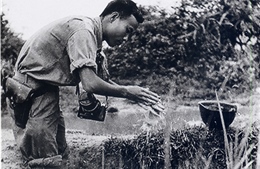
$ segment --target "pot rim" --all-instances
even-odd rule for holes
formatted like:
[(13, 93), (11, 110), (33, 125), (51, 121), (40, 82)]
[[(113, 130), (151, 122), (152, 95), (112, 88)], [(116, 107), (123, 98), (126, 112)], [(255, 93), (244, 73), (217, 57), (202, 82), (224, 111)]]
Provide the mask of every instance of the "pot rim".
[[(203, 106), (203, 103), (214, 103), (212, 104), (217, 103), (219, 102), (216, 100), (205, 100), (203, 101), (199, 101), (198, 104), (203, 107), (206, 108), (204, 104)], [(233, 106), (237, 108), (237, 105), (235, 104), (224, 101), (219, 101), (220, 104), (225, 104), (231, 106)]]

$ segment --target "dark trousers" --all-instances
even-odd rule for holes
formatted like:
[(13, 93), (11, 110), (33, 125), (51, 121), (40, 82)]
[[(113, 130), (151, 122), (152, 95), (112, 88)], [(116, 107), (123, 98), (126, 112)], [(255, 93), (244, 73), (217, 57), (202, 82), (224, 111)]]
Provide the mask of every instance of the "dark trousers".
[(38, 97), (34, 98), (30, 112), (28, 121), (25, 129), (21, 129), (14, 124), (14, 134), (17, 144), (21, 151), (24, 160), (29, 161), (36, 159), (50, 157), (58, 155), (58, 154), (63, 155), (66, 148), (67, 150), (67, 145), (65, 135), (65, 126), (63, 114), (60, 110), (59, 105), (59, 88), (55, 86), (51, 86), (46, 93)]

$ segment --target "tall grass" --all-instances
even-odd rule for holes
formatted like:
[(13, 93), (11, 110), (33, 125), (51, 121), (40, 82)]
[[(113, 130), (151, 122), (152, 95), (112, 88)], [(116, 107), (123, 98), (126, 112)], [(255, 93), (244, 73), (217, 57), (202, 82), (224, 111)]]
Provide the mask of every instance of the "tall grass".
[(227, 134), (224, 120), (217, 91), (215, 91), (220, 116), (223, 132), (225, 147), (225, 151), (226, 163), (227, 169), (246, 169), (250, 167), (252, 168), (252, 164), (254, 163), (254, 160), (250, 159), (250, 155), (255, 146), (258, 146), (254, 144), (253, 144), (249, 146), (249, 144), (248, 140), (250, 136), (250, 132), (249, 128), (246, 129), (245, 134), (245, 135), (240, 142), (239, 144), (238, 139), (238, 135), (236, 132), (235, 140), (234, 142), (230, 142), (229, 143)]
[(227, 135), (225, 125), (223, 116), (219, 100), (218, 95), (216, 90), (215, 92), (218, 105), (219, 112), (222, 126), (223, 131), (224, 135), (225, 150), (226, 162), (228, 167), (229, 165), (229, 158), (231, 158), (227, 155), (230, 154), (227, 152), (230, 152), (229, 148)]

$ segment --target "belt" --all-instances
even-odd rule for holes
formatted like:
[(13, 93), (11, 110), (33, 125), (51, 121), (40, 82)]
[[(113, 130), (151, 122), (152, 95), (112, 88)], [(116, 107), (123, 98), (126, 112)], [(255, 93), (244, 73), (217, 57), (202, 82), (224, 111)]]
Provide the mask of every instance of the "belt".
[(42, 95), (49, 91), (55, 90), (58, 87), (56, 86), (55, 86), (42, 82), (41, 81), (34, 78), (26, 74), (23, 74), (19, 72), (15, 72), (15, 75), (11, 78), (13, 78), (24, 84), (33, 89), (34, 92), (33, 93), (32, 97), (34, 97), (34, 98)]
[(13, 78), (26, 85), (36, 90), (44, 86), (44, 83), (26, 74), (22, 74), (22, 73), (16, 71), (14, 76), (13, 77)]

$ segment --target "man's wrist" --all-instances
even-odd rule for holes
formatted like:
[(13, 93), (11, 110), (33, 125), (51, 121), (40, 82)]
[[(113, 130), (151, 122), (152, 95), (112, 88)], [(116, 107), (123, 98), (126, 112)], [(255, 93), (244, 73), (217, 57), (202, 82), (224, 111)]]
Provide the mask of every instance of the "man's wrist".
[(121, 86), (121, 93), (124, 98), (128, 98), (128, 92), (129, 94), (127, 87), (128, 86)]

